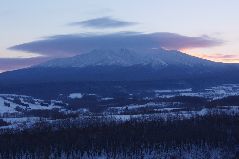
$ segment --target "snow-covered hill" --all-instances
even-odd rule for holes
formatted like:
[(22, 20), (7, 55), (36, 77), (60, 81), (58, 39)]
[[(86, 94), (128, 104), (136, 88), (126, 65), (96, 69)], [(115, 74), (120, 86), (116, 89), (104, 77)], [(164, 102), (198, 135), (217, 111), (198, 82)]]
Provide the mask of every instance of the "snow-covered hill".
[(93, 81), (166, 81), (171, 80), (175, 81), (184, 80), (196, 82), (195, 80), (204, 82), (207, 80), (209, 81), (216, 80), (223, 83), (228, 82), (233, 82), (238, 81), (239, 77), (237, 73), (239, 70), (239, 65), (235, 64), (228, 64), (213, 62), (186, 54), (179, 51), (171, 50), (172, 51), (161, 49), (154, 49), (135, 51), (131, 49), (117, 49), (109, 50), (97, 49), (99, 50), (94, 50), (88, 53), (84, 53), (73, 57), (64, 58), (51, 60), (42, 64), (28, 68), (7, 72), (0, 74), (0, 83), (5, 85), (10, 84), (49, 83), (66, 82)]
[(127, 67), (137, 65), (143, 65), (141, 66), (149, 65), (157, 68), (158, 67), (160, 68), (169, 66), (170, 65), (181, 65), (189, 67), (198, 66), (198, 65), (203, 66), (208, 66), (213, 65), (216, 63), (206, 60), (202, 59), (185, 54), (178, 51), (169, 51), (161, 49), (156, 49), (137, 51), (132, 50), (128, 49), (121, 49), (117, 50), (94, 50), (90, 52), (75, 56), (74, 57), (57, 59), (49, 61), (38, 66), (45, 67), (75, 67), (98, 66), (120, 66)]

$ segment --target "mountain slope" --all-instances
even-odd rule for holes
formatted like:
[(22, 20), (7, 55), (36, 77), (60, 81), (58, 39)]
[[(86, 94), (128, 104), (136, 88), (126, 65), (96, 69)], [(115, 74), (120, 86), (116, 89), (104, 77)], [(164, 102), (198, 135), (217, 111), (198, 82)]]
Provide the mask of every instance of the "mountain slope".
[(176, 51), (168, 51), (161, 49), (149, 50), (145, 50), (141, 52), (136, 52), (132, 50), (126, 49), (121, 49), (119, 50), (94, 50), (88, 53), (68, 58), (57, 59), (49, 61), (38, 66), (41, 67), (59, 67), (63, 68), (70, 67), (76, 67), (99, 66), (116, 66), (127, 67), (137, 65), (143, 65), (141, 66), (149, 65), (155, 67), (166, 67), (170, 65), (184, 65), (190, 67), (199, 65), (204, 66), (211, 66), (216, 64), (213, 62), (195, 57)]
[(118, 50), (93, 50), (92, 52), (68, 58), (56, 59), (30, 68), (7, 72), (0, 74), (0, 82), (10, 84), (23, 83), (30, 84), (28, 83), (63, 82), (94, 81), (138, 81), (173, 80), (177, 81), (182, 80), (204, 80), (202, 81), (211, 80), (236, 81), (239, 79), (239, 75), (236, 74), (239, 70), (238, 65), (218, 63), (202, 59), (185, 54), (178, 51), (167, 51), (162, 49), (142, 50), (141, 52), (137, 52), (127, 49), (122, 49)]

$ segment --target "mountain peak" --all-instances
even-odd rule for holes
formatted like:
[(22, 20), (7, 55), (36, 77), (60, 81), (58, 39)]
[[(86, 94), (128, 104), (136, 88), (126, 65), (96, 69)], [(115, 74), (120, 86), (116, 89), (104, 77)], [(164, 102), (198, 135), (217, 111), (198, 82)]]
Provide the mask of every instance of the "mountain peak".
[(170, 51), (161, 49), (161, 48), (157, 49), (153, 49), (137, 51), (124, 48), (119, 49), (114, 49), (116, 50), (108, 49), (95, 49), (88, 53), (84, 53), (73, 57), (56, 59), (49, 61), (37, 66), (44, 67), (58, 67), (62, 68), (71, 67), (80, 67), (78, 68), (93, 66), (117, 66), (128, 67), (136, 65), (140, 65), (144, 66), (146, 65), (151, 66), (155, 68), (159, 68), (166, 67), (169, 65), (182, 65), (191, 67), (201, 65), (210, 65), (215, 62), (213, 62), (195, 57), (182, 53), (178, 51)]
[[(140, 81), (163, 80), (177, 80), (214, 79), (216, 77), (220, 80), (224, 80), (228, 78), (230, 80), (237, 80), (239, 78), (235, 72), (238, 72), (238, 66), (233, 66), (226, 64), (213, 62), (192, 56), (186, 54), (175, 50), (152, 49), (139, 51), (128, 49), (112, 49), (114, 50), (106, 49), (97, 49), (87, 53), (86, 53), (72, 57), (52, 60), (34, 67), (5, 73), (0, 76), (0, 81), (8, 83), (21, 82), (25, 83), (61, 82), (95, 81)], [(227, 75), (224, 75), (226, 71)]]

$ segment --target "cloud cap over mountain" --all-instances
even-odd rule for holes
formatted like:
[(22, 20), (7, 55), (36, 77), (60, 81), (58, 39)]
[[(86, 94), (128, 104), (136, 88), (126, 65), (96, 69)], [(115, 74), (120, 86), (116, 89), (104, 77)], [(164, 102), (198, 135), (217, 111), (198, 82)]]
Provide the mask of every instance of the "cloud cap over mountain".
[(151, 33), (147, 34), (146, 33), (130, 32), (117, 32), (119, 33), (105, 34), (81, 34), (63, 35), (59, 35), (46, 38), (42, 40), (35, 41), (14, 46), (9, 49), (38, 53), (42, 55), (53, 57), (63, 57), (76, 55), (81, 53), (88, 52), (94, 49), (110, 49), (127, 48), (137, 50), (157, 48), (162, 48), (172, 50), (178, 50), (186, 48), (190, 48), (207, 47), (217, 46), (223, 44), (223, 41), (206, 36), (193, 37), (185, 36), (179, 34), (164, 32)]

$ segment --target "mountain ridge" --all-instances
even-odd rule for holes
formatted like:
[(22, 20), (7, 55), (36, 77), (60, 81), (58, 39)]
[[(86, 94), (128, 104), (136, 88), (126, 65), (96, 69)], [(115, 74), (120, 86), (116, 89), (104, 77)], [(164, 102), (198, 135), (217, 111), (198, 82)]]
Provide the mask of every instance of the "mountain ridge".
[(165, 67), (169, 65), (186, 65), (190, 66), (197, 65), (211, 65), (216, 63), (214, 62), (196, 57), (177, 51), (169, 51), (161, 49), (144, 50), (140, 52), (129, 49), (123, 49), (112, 50), (100, 49), (96, 49), (88, 53), (86, 53), (72, 57), (51, 60), (42, 64), (41, 64), (36, 67), (76, 67), (99, 66), (122, 66), (124, 67), (136, 65), (150, 65), (156, 67)]
[(45, 63), (28, 68), (7, 72), (0, 74), (0, 82), (8, 84), (20, 84), (24, 83), (28, 84), (35, 83), (77, 82), (82, 81), (163, 81), (172, 80), (176, 81), (181, 80), (187, 80), (194, 81), (201, 80), (206, 82), (207, 80), (234, 81), (238, 81), (239, 77), (238, 73), (239, 69), (239, 65), (233, 64), (227, 64), (215, 62), (203, 59), (182, 53), (178, 51), (171, 51), (160, 49), (142, 50), (142, 52), (136, 52), (129, 49), (121, 49), (119, 50), (93, 50), (92, 52), (79, 55), (72, 57), (52, 60)]

